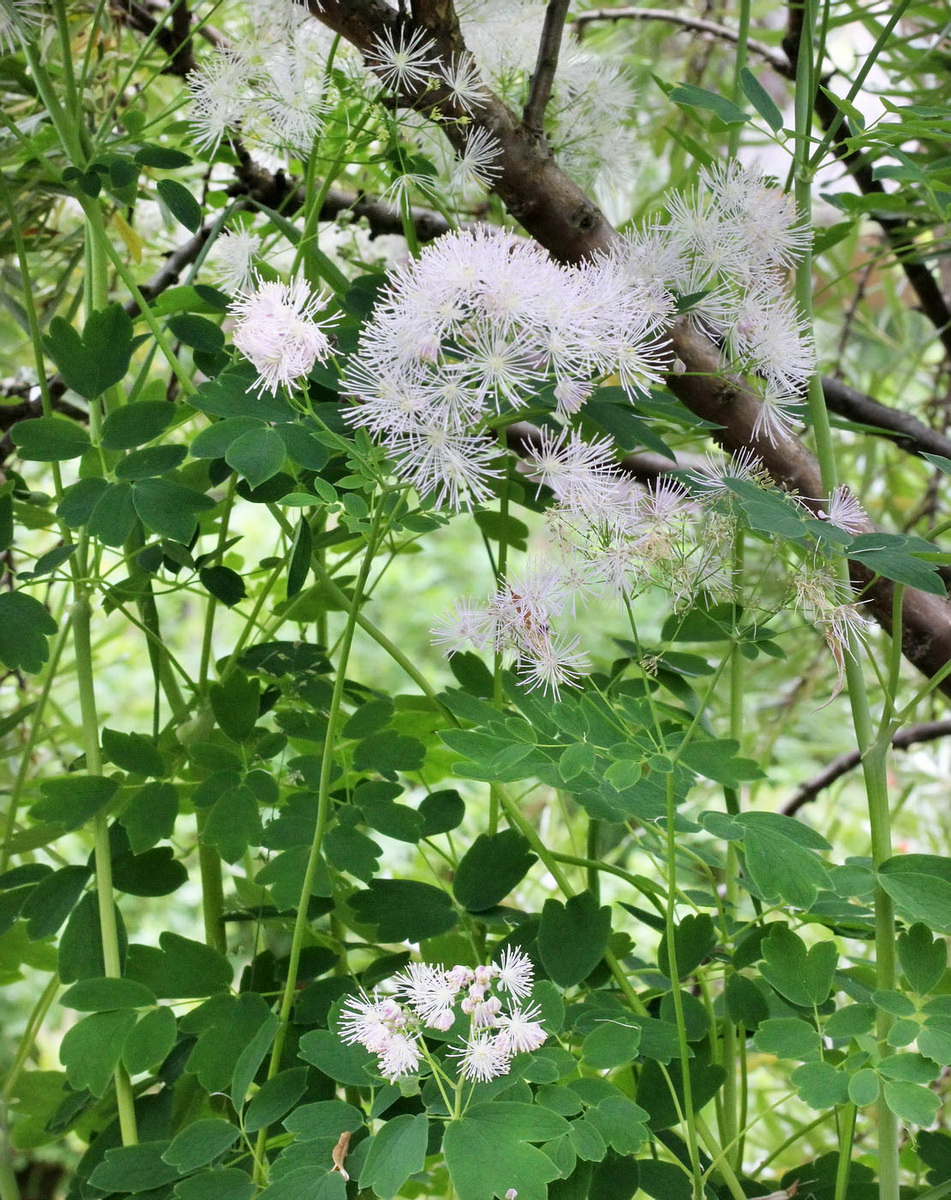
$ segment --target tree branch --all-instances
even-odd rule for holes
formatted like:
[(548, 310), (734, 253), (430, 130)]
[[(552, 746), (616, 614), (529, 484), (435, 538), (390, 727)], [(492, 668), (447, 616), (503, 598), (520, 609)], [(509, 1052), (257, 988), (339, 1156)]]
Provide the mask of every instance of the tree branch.
[[(590, 9), (576, 15), (572, 20), (576, 28), (581, 29), (594, 22), (627, 20), (656, 21), (670, 23), (687, 30), (708, 34), (717, 39), (737, 45), (740, 34), (728, 27), (706, 19), (681, 15), (669, 10), (645, 8), (622, 7), (614, 8)], [(790, 65), (786, 56), (762, 42), (754, 39), (747, 39), (747, 49), (765, 61), (779, 74), (790, 77)]]
[[(861, 755), (857, 750), (837, 757), (813, 778), (800, 786), (794, 795), (780, 810), (783, 815), (794, 816), (806, 804), (816, 799), (819, 794), (839, 778), (861, 764)], [(906, 749), (913, 744), (936, 740), (951, 734), (951, 720), (942, 720), (908, 726), (898, 731), (891, 740), (892, 749)]]
[(531, 79), (529, 95), (523, 111), (523, 123), (529, 134), (538, 139), (543, 138), (544, 115), (551, 96), (553, 82), (557, 68), (561, 43), (570, 0), (548, 0), (543, 28), (539, 44), (535, 69)]
[(870, 432), (887, 437), (903, 449), (913, 454), (932, 453), (951, 458), (951, 438), (925, 424), (912, 414), (887, 406), (842, 382), (824, 375), (821, 382), (829, 410), (856, 422), (873, 427)]

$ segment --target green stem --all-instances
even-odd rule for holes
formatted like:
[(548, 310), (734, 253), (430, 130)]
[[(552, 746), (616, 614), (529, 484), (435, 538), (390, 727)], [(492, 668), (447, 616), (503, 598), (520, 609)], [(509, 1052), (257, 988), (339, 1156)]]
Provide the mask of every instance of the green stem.
[[(75, 655), (75, 664), (86, 766), (90, 775), (103, 775), (94, 679), (94, 663), (91, 640), (91, 604), (86, 590), (77, 583), (71, 618)], [(95, 873), (104, 967), (106, 977), (119, 978), (122, 974), (115, 906), (113, 896), (109, 828), (107, 816), (101, 812), (93, 819)], [(121, 1063), (115, 1070), (116, 1100), (123, 1145), (135, 1144), (138, 1139), (131, 1082)]]
[(834, 1200), (846, 1200), (850, 1173), (853, 1143), (856, 1120), (856, 1106), (849, 1102), (840, 1109), (842, 1119), (839, 1131), (839, 1154), (836, 1174)]
[[(864, 676), (858, 658), (859, 646), (853, 634), (843, 649), (848, 692), (856, 739), (862, 760), (870, 829), (873, 866), (877, 869), (891, 854), (891, 834), (886, 767), (887, 740), (875, 737)], [(816, 0), (805, 0), (797, 76), (795, 193), (800, 219), (811, 226), (811, 186), (816, 156), (810, 162), (809, 143), (812, 115), (813, 75), (812, 56), (816, 30)], [(896, 981), (894, 904), (882, 887), (875, 888), (876, 988), (891, 991)], [(879, 1182), (881, 1200), (899, 1200), (899, 1124), (882, 1096), (878, 1102)], [(837, 484), (837, 466), (828, 413), (818, 376), (812, 376), (808, 391), (809, 410), (824, 491), (828, 496)], [(802, 316), (813, 327), (812, 282), (812, 250), (806, 251), (796, 273), (796, 295)], [(879, 1008), (877, 1033), (882, 1054), (890, 1053), (886, 1038), (894, 1018)], [(845, 588), (850, 587), (847, 560), (843, 557), (836, 562), (838, 576)], [(888, 28), (892, 26), (906, 5), (900, 3)]]
[[(734, 59), (733, 99), (736, 104), (743, 108), (744, 98), (741, 82), (741, 73), (747, 62), (747, 45), (750, 27), (751, 5), (750, 0), (740, 0), (738, 33)], [(728, 144), (728, 157), (734, 158), (739, 150), (741, 125), (733, 125), (730, 129)]]
[[(712, 1133), (699, 1113), (692, 1116), (700, 1137), (711, 1156), (712, 1160), (710, 1170), (718, 1169), (734, 1200), (746, 1200), (746, 1195), (724, 1151), (720, 1149)], [(689, 1119), (689, 1110), (686, 1115)]]
[(690, 1073), (690, 1055), (677, 960), (675, 915), (677, 895), (676, 882), (676, 836), (675, 832), (676, 810), (673, 773), (667, 773), (666, 778), (666, 849), (668, 881), (668, 893), (665, 917), (665, 933), (668, 961), (667, 967), (672, 986), (671, 993), (677, 1029), (684, 1103), (683, 1110), (693, 1181), (695, 1200), (703, 1200), (703, 1185), (697, 1137), (697, 1115), (694, 1111)]
[[(294, 1002), (304, 939), (308, 925), (308, 909), (331, 808), (331, 783), (334, 760), (334, 751), (340, 723), (348, 662), (357, 623), (357, 615), (376, 552), (380, 544), (384, 505), (382, 496), (376, 511), (341, 639), (322, 757), (318, 791), (316, 824), (302, 883), (292, 935), (287, 974), (281, 1000), (278, 1029), (276, 1033), (269, 1065), (268, 1080), (278, 1074)], [(262, 1160), (268, 1132), (265, 1126), (258, 1135), (256, 1173)]]

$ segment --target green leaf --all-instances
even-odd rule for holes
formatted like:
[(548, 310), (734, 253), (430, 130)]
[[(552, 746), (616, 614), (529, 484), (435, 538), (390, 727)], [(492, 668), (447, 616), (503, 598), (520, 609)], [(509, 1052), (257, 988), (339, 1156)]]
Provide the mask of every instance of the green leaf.
[[(60, 979), (65, 985), (81, 979), (105, 975), (103, 958), (98, 896), (91, 892), (85, 894), (72, 912), (60, 939), (58, 965)], [(120, 959), (125, 960), (127, 945), (125, 929), (119, 910), (114, 906), (120, 946)]]
[(485, 911), (499, 904), (525, 876), (537, 858), (530, 851), (530, 844), (524, 836), (511, 828), (498, 833), (479, 835), (459, 862), (453, 884), (453, 892), (458, 903), (471, 912)]
[(740, 72), (740, 84), (744, 93), (757, 112), (766, 122), (775, 133), (783, 128), (783, 116), (767, 91), (747, 67), (743, 67)]
[(680, 750), (679, 759), (689, 768), (727, 787), (738, 787), (743, 781), (764, 778), (765, 774), (753, 760), (734, 756), (740, 744), (732, 739), (709, 739), (690, 742)]
[(178, 1169), (178, 1173), (190, 1172), (213, 1161), (231, 1147), (241, 1134), (239, 1128), (228, 1121), (218, 1118), (204, 1118), (193, 1122), (179, 1132), (161, 1155), (162, 1161)]
[(166, 764), (151, 737), (137, 733), (124, 733), (104, 727), (102, 733), (102, 749), (106, 759), (122, 769), (136, 775), (147, 776), (164, 776), (166, 772)]
[(191, 313), (173, 315), (168, 322), (168, 326), (174, 337), (193, 349), (209, 354), (214, 354), (223, 349), (225, 344), (225, 338), (220, 326), (204, 317)]
[(251, 844), (258, 844), (262, 834), (257, 798), (248, 786), (241, 784), (224, 790), (215, 802), (210, 811), (201, 832), (201, 840), (204, 845), (213, 846), (225, 862), (236, 863)]
[(903, 534), (861, 534), (853, 540), (848, 549), (849, 557), (861, 562), (874, 572), (886, 578), (909, 585), (925, 592), (941, 596), (947, 595), (947, 591), (942, 579), (936, 574), (937, 564), (924, 562), (910, 553), (908, 548), (917, 544)]
[(610, 907), (600, 906), (590, 892), (585, 891), (568, 899), (565, 904), (554, 899), (547, 899), (542, 911), (538, 935), (539, 954), (546, 971), (553, 981), (563, 987), (569, 987), (579, 983), (591, 973), (601, 960), (607, 947), (611, 929)]
[(768, 534), (776, 534), (798, 542), (808, 534), (808, 528), (800, 511), (787, 496), (776, 489), (766, 489), (747, 480), (728, 478), (724, 483), (735, 496), (752, 530)]
[(137, 1021), (134, 1009), (125, 1008), (112, 1011), (94, 1013), (80, 1020), (66, 1032), (60, 1046), (60, 1056), (70, 1086), (77, 1090), (87, 1088), (95, 1096), (103, 1096), (110, 1086), (114, 1070), (118, 1063), (124, 1039)]
[(258, 421), (287, 420), (291, 414), (288, 404), (281, 396), (262, 393), (249, 397), (249, 392), (253, 391), (256, 377), (256, 371), (247, 364), (241, 364), (223, 372), (214, 379), (203, 382), (189, 398), (190, 405), (211, 416), (246, 418), (253, 416)]
[(770, 933), (762, 943), (764, 959), (760, 969), (762, 975), (776, 991), (791, 1003), (806, 1007), (820, 1006), (831, 994), (833, 979), (838, 960), (838, 954), (833, 941), (820, 941), (808, 949), (802, 939), (783, 923), (777, 922), (770, 927)]
[(164, 444), (131, 451), (116, 465), (115, 474), (118, 481), (134, 481), (166, 475), (178, 468), (184, 461), (188, 453), (187, 447), (179, 444)]
[(173, 1010), (166, 1007), (158, 1007), (144, 1014), (125, 1039), (121, 1055), (122, 1062), (131, 1076), (151, 1070), (159, 1066), (172, 1050), (177, 1039), (177, 1024)]
[(748, 116), (738, 105), (714, 92), (691, 84), (679, 84), (670, 91), (669, 97), (673, 102), (687, 108), (698, 108), (712, 112), (727, 126), (742, 124), (749, 120)]
[(299, 1141), (306, 1141), (318, 1139), (330, 1139), (335, 1143), (341, 1132), (355, 1132), (364, 1125), (364, 1114), (354, 1106), (339, 1100), (329, 1100), (304, 1105), (296, 1109), (283, 1123), (285, 1128), (296, 1136)]
[(175, 419), (177, 414), (176, 405), (167, 401), (142, 401), (137, 403), (129, 404), (115, 410), (106, 417), (102, 424), (100, 440), (103, 448), (109, 450), (128, 450), (147, 443), (161, 435)]
[(250, 1200), (255, 1190), (255, 1185), (246, 1173), (235, 1168), (215, 1168), (197, 1173), (178, 1183), (173, 1192), (175, 1200)]
[(81, 336), (65, 319), (57, 316), (51, 320), (49, 333), (44, 339), (45, 349), (55, 363), (67, 386), (88, 400), (94, 400), (110, 387), (120, 382), (128, 370), (133, 347), (133, 329), (131, 319), (120, 303), (115, 303), (102, 310), (91, 313), (87, 319)]
[(77, 903), (91, 874), (90, 867), (75, 865), (61, 868), (46, 875), (31, 891), (22, 906), (19, 914), (27, 923), (27, 936), (32, 941), (52, 936), (57, 932)]
[(882, 864), (878, 873), (878, 879), (884, 889), (913, 921), (923, 923), (938, 933), (951, 934), (951, 889), (950, 860), (927, 855), (906, 855), (893, 857)]
[(346, 1185), (340, 1173), (327, 1171), (319, 1176), (312, 1165), (287, 1170), (278, 1176), (276, 1168), (272, 1172), (272, 1182), (262, 1191), (258, 1192), (256, 1200), (346, 1200), (347, 1192)]
[(356, 771), (377, 771), (384, 775), (399, 771), (416, 771), (422, 767), (426, 750), (422, 742), (415, 738), (398, 733), (394, 730), (387, 730), (360, 741), (354, 749), (353, 766)]
[(274, 430), (266, 427), (244, 433), (231, 443), (225, 455), (226, 462), (246, 479), (251, 487), (257, 487), (273, 477), (282, 469), (286, 455), (286, 450), (283, 440)]
[(385, 942), (404, 941), (417, 942), (444, 932), (456, 925), (457, 919), (450, 897), (440, 889), (428, 884), (407, 880), (384, 880), (374, 879), (367, 890), (353, 894), (348, 902), (358, 921), (375, 927), (378, 939)]
[(624, 1065), (634, 1060), (637, 1056), (641, 1038), (641, 1028), (621, 1022), (605, 1020), (598, 1024), (584, 1039), (582, 1046), (582, 1053), (584, 1061), (588, 1066), (596, 1070), (608, 1069)]
[(155, 897), (169, 895), (178, 890), (188, 879), (188, 871), (171, 846), (165, 846), (148, 850), (138, 855), (129, 852), (115, 858), (112, 865), (113, 883), (116, 890), (130, 895)]
[(63, 498), (56, 510), (57, 516), (70, 528), (76, 528), (86, 524), (99, 501), (111, 486), (102, 478), (94, 477), (80, 480), (64, 490)]
[(326, 1029), (308, 1031), (300, 1040), (299, 1056), (332, 1079), (347, 1086), (368, 1086), (376, 1079), (378, 1072), (377, 1057), (358, 1044), (349, 1045), (342, 1042), (338, 1034)]
[(345, 871), (366, 882), (370, 881), (376, 873), (378, 861), (382, 854), (382, 850), (379, 844), (357, 830), (341, 826), (337, 826), (329, 831), (324, 840), (324, 851), (328, 862), (339, 870)]
[[(650, 1115), (624, 1095), (613, 1094), (604, 1098), (595, 1106), (587, 1109), (586, 1120), (596, 1127), (607, 1145), (620, 1154), (635, 1154), (650, 1137), (646, 1124)], [(568, 1089), (556, 1089), (568, 1093)]]
[(284, 1116), (296, 1103), (306, 1090), (308, 1072), (306, 1066), (282, 1071), (272, 1078), (265, 1082), (249, 1103), (244, 1115), (243, 1124), (246, 1132), (251, 1133), (270, 1125)]
[(174, 1167), (163, 1161), (162, 1155), (169, 1143), (165, 1141), (152, 1141), (105, 1150), (105, 1159), (96, 1166), (89, 1177), (88, 1184), (104, 1193), (122, 1192), (135, 1194), (151, 1191), (179, 1178), (180, 1172)]
[(209, 691), (212, 710), (219, 727), (235, 742), (242, 742), (251, 736), (260, 711), (260, 681), (233, 670), (224, 683), (213, 683)]
[(26, 461), (57, 462), (78, 458), (92, 446), (86, 429), (69, 419), (58, 415), (52, 415), (33, 418), (19, 422), (11, 429), (10, 438), (18, 448), (20, 458)]
[[(770, 813), (745, 813), (735, 820), (745, 828), (746, 867), (753, 882), (767, 901), (782, 901), (799, 908), (808, 909), (814, 901), (820, 888), (826, 885), (826, 868), (805, 846), (827, 847), (826, 841), (792, 818)], [(804, 843), (803, 832), (810, 839)]]
[(843, 1071), (839, 1070), (829, 1062), (807, 1062), (796, 1068), (790, 1076), (800, 1098), (813, 1109), (827, 1109), (847, 1101), (849, 1093), (849, 1076)]
[(265, 1013), (250, 1040), (243, 1046), (234, 1066), (230, 1079), (230, 1093), (233, 1107), (240, 1111), (252, 1082), (272, 1045), (279, 1025), (276, 1016), (272, 1013)]
[(139, 480), (134, 486), (134, 504), (136, 512), (146, 529), (184, 544), (188, 543), (195, 531), (197, 523), (196, 514), (214, 507), (216, 502), (213, 498), (165, 478)]
[(126, 1008), (136, 1008), (154, 1005), (157, 999), (148, 988), (141, 984), (126, 978), (101, 977), (82, 980), (70, 987), (60, 998), (60, 1003), (67, 1007), (86, 1012), (109, 1011)]
[(820, 1057), (820, 1041), (818, 1033), (808, 1022), (797, 1018), (771, 1018), (761, 1023), (753, 1039), (754, 1046), (763, 1053), (772, 1054), (781, 1059), (799, 1059), (805, 1061), (813, 1061)]
[(396, 1195), (410, 1176), (423, 1168), (426, 1156), (429, 1127), (428, 1119), (424, 1113), (413, 1115), (405, 1113), (387, 1121), (379, 1132), (371, 1138), (368, 1152), (360, 1170), (359, 1185), (361, 1189), (370, 1188), (382, 1200), (388, 1200)]
[[(694, 971), (708, 956), (717, 944), (717, 934), (711, 916), (705, 914), (687, 914), (676, 927), (674, 942), (678, 975), (678, 979), (684, 979)], [(658, 966), (669, 979), (674, 978), (669, 959), (667, 932), (662, 937), (658, 952)]]
[(104, 808), (114, 798), (119, 786), (118, 780), (95, 775), (77, 775), (50, 778), (41, 782), (40, 789), (44, 798), (32, 806), (30, 813), (34, 819), (62, 825), (65, 831), (79, 828)]
[(232, 607), (246, 597), (246, 589), (244, 581), (240, 575), (232, 569), (221, 565), (199, 568), (199, 578), (202, 585), (216, 600), (228, 607)]
[(0, 594), (0, 661), (12, 671), (39, 672), (49, 657), (48, 636), (58, 631), (57, 623), (42, 604), (31, 596), (21, 592), (5, 591)]
[(879, 1098), (881, 1085), (879, 1077), (875, 1071), (864, 1067), (849, 1078), (848, 1093), (850, 1101), (859, 1107), (865, 1107), (876, 1102)]
[(826, 1036), (833, 1039), (841, 1039), (855, 1037), (871, 1032), (874, 1025), (876, 1016), (875, 1007), (870, 1004), (851, 1004), (839, 1009), (830, 1015), (825, 1022), (823, 1031)]
[(886, 1105), (901, 1120), (917, 1126), (928, 1126), (933, 1122), (941, 1105), (941, 1100), (937, 1095), (926, 1087), (910, 1082), (889, 1080), (884, 1083), (883, 1093)]
[(164, 179), (157, 182), (157, 191), (160, 199), (176, 219), (192, 233), (196, 233), (201, 226), (202, 218), (201, 207), (190, 191), (180, 183), (174, 180)]
[(209, 996), (230, 987), (234, 971), (228, 960), (211, 947), (185, 938), (167, 930), (159, 935), (159, 948), (141, 945), (130, 946), (126, 977), (135, 978), (150, 988), (159, 999), (177, 999)]
[(456, 789), (445, 789), (428, 794), (420, 804), (417, 811), (423, 819), (422, 836), (427, 838), (450, 831), (458, 827), (465, 815), (465, 803)]
[(190, 165), (191, 161), (190, 156), (179, 150), (155, 144), (145, 144), (134, 153), (134, 161), (139, 165), (151, 168), (167, 170)]
[(127, 481), (108, 485), (99, 497), (88, 516), (88, 532), (106, 545), (117, 547), (123, 545), (132, 533), (136, 520), (132, 486)]
[(178, 793), (171, 783), (152, 781), (137, 790), (118, 819), (128, 835), (133, 854), (141, 854), (172, 834), (178, 813)]
[(542, 1107), (509, 1102), (474, 1105), (461, 1120), (450, 1122), (445, 1129), (443, 1148), (447, 1166), (459, 1200), (490, 1200), (504, 1197), (507, 1191), (514, 1188), (521, 1200), (547, 1200), (546, 1184), (561, 1173), (552, 1159), (529, 1143), (533, 1141), (548, 1141), (565, 1135), (569, 1129), (565, 1119)]

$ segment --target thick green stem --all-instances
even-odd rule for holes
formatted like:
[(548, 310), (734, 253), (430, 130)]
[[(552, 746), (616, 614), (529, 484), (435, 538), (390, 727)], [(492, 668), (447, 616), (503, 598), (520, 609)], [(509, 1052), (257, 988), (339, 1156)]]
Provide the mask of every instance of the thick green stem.
[[(858, 658), (859, 646), (853, 634), (844, 650), (847, 685), (857, 745), (862, 757), (870, 830), (873, 864), (877, 869), (891, 854), (891, 835), (886, 768), (887, 741), (876, 739), (864, 677)], [(816, 0), (805, 0), (802, 33), (797, 70), (796, 125), (797, 136), (795, 190), (799, 218), (811, 226), (811, 190), (813, 167), (809, 154), (814, 80), (813, 49), (815, 40), (817, 13)], [(896, 982), (895, 923), (893, 901), (880, 886), (875, 893), (876, 988), (891, 991)], [(824, 492), (829, 495), (838, 483), (836, 458), (829, 419), (819, 378), (813, 375), (808, 391), (809, 411)], [(897, 1120), (882, 1097), (878, 1103), (879, 1183), (881, 1200), (899, 1200), (899, 1130)], [(802, 317), (812, 326), (812, 250), (805, 253), (797, 271), (796, 294)], [(882, 1055), (890, 1053), (886, 1038), (893, 1018), (879, 1009), (877, 1032)], [(837, 573), (845, 589), (849, 587), (848, 564), (843, 557), (837, 564)]]

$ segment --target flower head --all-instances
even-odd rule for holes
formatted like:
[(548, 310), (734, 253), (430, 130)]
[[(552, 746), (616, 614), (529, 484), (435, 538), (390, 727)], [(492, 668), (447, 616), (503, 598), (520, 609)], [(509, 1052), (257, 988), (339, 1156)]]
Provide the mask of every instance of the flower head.
[(325, 295), (312, 295), (304, 278), (296, 277), (289, 283), (256, 281), (256, 288), (233, 304), (230, 311), (237, 317), (233, 334), (234, 344), (259, 371), (254, 387), (276, 393), (280, 385), (289, 386), (309, 373), (317, 362), (326, 360), (332, 350), (326, 330), (333, 324), (334, 318), (315, 319), (329, 301)]
[(420, 28), (409, 33), (404, 25), (397, 30), (389, 28), (375, 38), (365, 56), (366, 62), (389, 90), (399, 93), (415, 91), (425, 86), (431, 78), (438, 59), (434, 56), (435, 46)]

